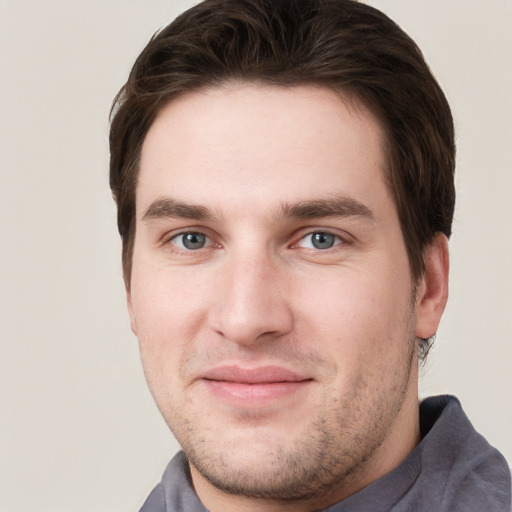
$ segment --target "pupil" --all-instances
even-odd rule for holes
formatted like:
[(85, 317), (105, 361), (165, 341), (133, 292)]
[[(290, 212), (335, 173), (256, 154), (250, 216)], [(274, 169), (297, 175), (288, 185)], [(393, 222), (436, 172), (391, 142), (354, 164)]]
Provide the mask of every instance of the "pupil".
[(188, 249), (198, 249), (204, 247), (205, 241), (205, 235), (201, 233), (188, 233), (183, 236), (183, 245)]
[(312, 242), (314, 247), (318, 249), (326, 249), (331, 248), (334, 244), (335, 239), (334, 235), (326, 233), (315, 233), (312, 238)]

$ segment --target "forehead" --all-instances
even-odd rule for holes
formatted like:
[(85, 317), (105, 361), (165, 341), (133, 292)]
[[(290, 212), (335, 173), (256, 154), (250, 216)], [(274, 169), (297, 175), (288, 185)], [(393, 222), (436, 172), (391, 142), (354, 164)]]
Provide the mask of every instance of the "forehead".
[(187, 94), (171, 102), (160, 111), (143, 144), (137, 194), (138, 217), (155, 198), (169, 196), (219, 209), (232, 208), (267, 208), (273, 201), (294, 202), (332, 195), (347, 195), (361, 201), (385, 201), (389, 199), (384, 181), (383, 169), (385, 162), (383, 147), (383, 132), (379, 121), (364, 106), (329, 89), (313, 86), (275, 87), (246, 83), (232, 83)]

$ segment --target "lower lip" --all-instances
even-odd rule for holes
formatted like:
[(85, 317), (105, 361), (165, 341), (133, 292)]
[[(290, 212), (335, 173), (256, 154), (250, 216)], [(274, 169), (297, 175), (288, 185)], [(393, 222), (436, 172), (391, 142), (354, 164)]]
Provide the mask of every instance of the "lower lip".
[(238, 405), (244, 406), (252, 406), (263, 405), (284, 399), (290, 397), (303, 390), (306, 386), (312, 382), (311, 380), (284, 382), (258, 383), (252, 384), (228, 381), (208, 380), (203, 380), (211, 393), (225, 401)]

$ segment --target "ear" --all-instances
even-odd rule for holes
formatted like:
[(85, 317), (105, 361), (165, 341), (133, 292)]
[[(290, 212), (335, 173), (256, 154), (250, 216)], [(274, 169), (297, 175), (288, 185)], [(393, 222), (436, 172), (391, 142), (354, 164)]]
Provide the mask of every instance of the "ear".
[(420, 338), (429, 338), (435, 334), (438, 328), (439, 323), (447, 302), (448, 296), (449, 259), (448, 240), (444, 234), (438, 233), (430, 245), (426, 250), (424, 256), (425, 271), (418, 284), (416, 302), (417, 300), (417, 311), (416, 336)]
[(133, 306), (131, 292), (130, 288), (128, 286), (124, 289), (126, 290), (126, 295), (127, 307), (129, 315), (130, 320), (130, 324), (132, 332), (137, 336), (137, 326)]

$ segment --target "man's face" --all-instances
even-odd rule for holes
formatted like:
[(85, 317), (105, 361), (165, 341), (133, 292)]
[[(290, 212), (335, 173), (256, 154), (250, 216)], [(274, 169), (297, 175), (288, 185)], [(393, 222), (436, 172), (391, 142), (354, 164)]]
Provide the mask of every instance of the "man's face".
[(191, 461), (195, 487), (212, 485), (235, 494), (280, 499), (315, 497), (334, 485), (361, 486), (388, 466), (390, 458), (401, 458), (405, 438), (418, 436), (411, 416), (417, 415), (416, 308), (408, 260), (394, 204), (384, 180), (383, 137), (379, 123), (363, 106), (343, 101), (332, 91), (311, 86), (276, 88), (247, 84), (231, 84), (185, 95), (164, 107), (148, 133), (143, 147), (136, 199), (137, 216), (129, 306), (133, 330), (139, 338), (145, 375), (160, 410)]

